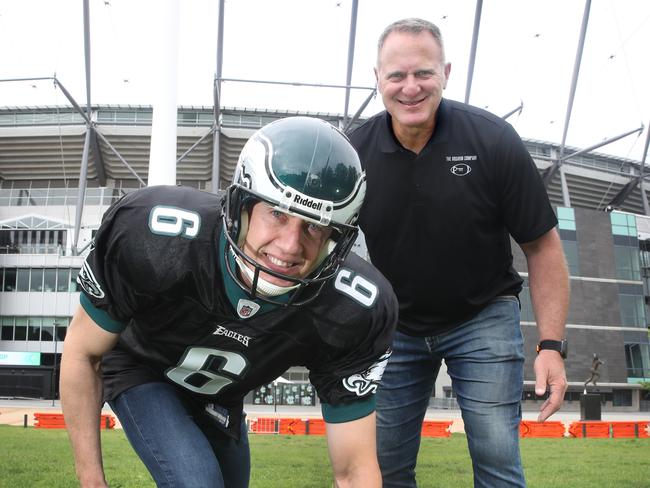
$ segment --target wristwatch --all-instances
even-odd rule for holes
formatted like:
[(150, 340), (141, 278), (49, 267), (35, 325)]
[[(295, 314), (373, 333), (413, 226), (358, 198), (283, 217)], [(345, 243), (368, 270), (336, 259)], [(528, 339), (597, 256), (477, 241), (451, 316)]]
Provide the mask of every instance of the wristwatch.
[(537, 354), (542, 350), (554, 350), (560, 353), (560, 355), (563, 359), (567, 359), (567, 352), (568, 346), (567, 341), (568, 340), (564, 339), (559, 341), (553, 340), (543, 340), (538, 343), (536, 348)]

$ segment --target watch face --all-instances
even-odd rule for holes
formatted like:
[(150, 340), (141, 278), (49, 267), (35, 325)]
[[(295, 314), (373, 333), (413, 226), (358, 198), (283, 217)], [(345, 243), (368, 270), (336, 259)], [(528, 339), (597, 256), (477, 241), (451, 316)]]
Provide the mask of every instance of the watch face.
[(562, 340), (561, 342), (561, 346), (560, 353), (563, 358), (566, 358), (568, 353), (568, 344), (566, 340)]

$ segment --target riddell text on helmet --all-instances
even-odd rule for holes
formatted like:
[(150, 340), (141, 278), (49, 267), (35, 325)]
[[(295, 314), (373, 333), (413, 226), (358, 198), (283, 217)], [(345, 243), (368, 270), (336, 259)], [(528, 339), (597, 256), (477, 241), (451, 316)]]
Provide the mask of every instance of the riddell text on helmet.
[(323, 207), (323, 202), (310, 199), (311, 198), (303, 198), (299, 195), (295, 195), (294, 199), (294, 203), (296, 203), (303, 206), (311, 208), (315, 210), (319, 210)]

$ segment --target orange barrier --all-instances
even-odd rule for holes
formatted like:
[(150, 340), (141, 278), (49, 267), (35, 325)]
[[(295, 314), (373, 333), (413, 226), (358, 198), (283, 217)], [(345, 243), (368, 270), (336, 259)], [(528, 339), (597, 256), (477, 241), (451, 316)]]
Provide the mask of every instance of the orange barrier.
[(580, 438), (584, 437), (595, 438), (606, 438), (610, 437), (610, 423), (601, 421), (579, 421), (571, 423), (568, 430), (571, 436)]
[(273, 418), (256, 418), (248, 421), (249, 425), (248, 428), (249, 432), (259, 434), (277, 434), (279, 431), (279, 419)]
[(283, 435), (306, 435), (306, 420), (294, 418), (280, 418), (279, 421), (279, 433)]
[(531, 421), (521, 421), (520, 426), (520, 437), (527, 438), (531, 437), (542, 438), (560, 438), (565, 436), (565, 425), (560, 421), (547, 421), (543, 422)]
[(324, 419), (306, 419), (306, 435), (326, 435), (326, 427)]
[[(648, 421), (620, 421), (616, 422), (600, 421), (574, 421), (568, 427), (568, 435), (579, 438), (646, 438), (650, 437)], [(326, 435), (326, 430), (325, 420), (317, 418), (289, 418), (261, 417), (247, 420), (249, 433), (260, 434), (303, 435)], [(560, 421), (553, 421), (539, 422), (523, 419), (520, 423), (519, 433), (521, 438), (561, 438), (567, 435), (566, 425)], [(422, 425), (421, 436), (426, 437), (450, 437), (452, 421), (439, 421), (425, 420)], [(34, 414), (37, 421), (36, 426), (44, 428), (64, 428), (63, 418), (61, 414)], [(105, 417), (111, 417), (109, 428), (113, 428), (115, 421), (111, 416), (102, 416), (102, 428), (106, 425)]]
[(453, 421), (425, 421), (423, 422), (421, 434), (424, 437), (450, 437), (451, 433), (450, 428)]
[[(34, 427), (37, 428), (53, 429), (66, 428), (63, 414), (57, 413), (34, 413), (34, 418), (35, 420)], [(102, 414), (100, 420), (100, 429), (113, 429), (115, 426), (115, 419), (112, 415), (106, 414)]]
[(648, 438), (649, 436), (648, 429), (650, 425), (648, 421), (628, 422), (619, 421), (617, 422), (611, 422), (612, 430), (612, 437), (617, 438)]
[(267, 418), (261, 417), (256, 419), (252, 419), (248, 421), (248, 429), (250, 433), (265, 434), (298, 435), (325, 435), (326, 429), (324, 420), (320, 419), (278, 418)]
[(633, 421), (629, 422), (623, 421), (604, 421), (594, 422), (580, 421), (571, 423), (569, 429), (569, 433), (574, 437), (607, 438), (611, 437), (616, 438), (647, 438), (650, 436), (648, 432), (649, 421)]

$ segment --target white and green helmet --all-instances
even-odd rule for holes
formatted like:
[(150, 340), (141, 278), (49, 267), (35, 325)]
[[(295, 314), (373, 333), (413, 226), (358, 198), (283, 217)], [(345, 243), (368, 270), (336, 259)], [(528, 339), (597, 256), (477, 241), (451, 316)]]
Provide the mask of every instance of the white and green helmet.
[[(259, 272), (264, 272), (295, 284), (292, 288), (289, 304), (300, 304), (315, 298), (327, 279), (332, 277), (350, 250), (358, 234), (356, 223), (366, 190), (365, 176), (356, 152), (345, 135), (331, 124), (320, 119), (308, 117), (288, 117), (266, 125), (253, 134), (243, 148), (230, 186), (224, 200), (223, 218), (227, 241), (226, 252), (253, 265), (252, 288), (244, 283), (226, 258), (227, 270), (239, 285), (254, 296), (275, 303), (286, 303), (274, 299), (258, 287)], [(276, 272), (264, 267), (244, 254), (241, 248), (247, 231), (248, 211), (256, 201), (265, 201), (280, 211), (333, 229), (331, 240), (327, 244), (320, 263), (307, 277), (299, 279)]]

